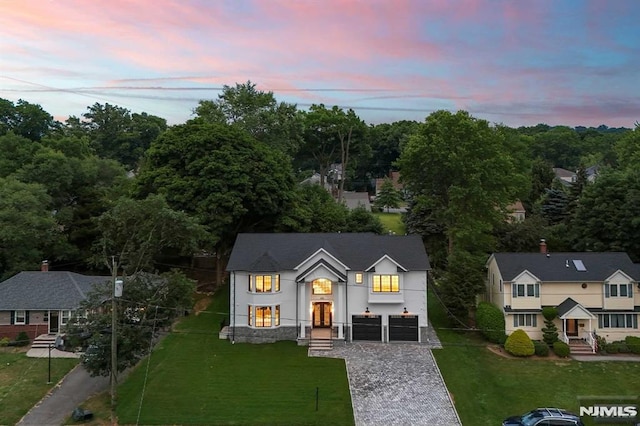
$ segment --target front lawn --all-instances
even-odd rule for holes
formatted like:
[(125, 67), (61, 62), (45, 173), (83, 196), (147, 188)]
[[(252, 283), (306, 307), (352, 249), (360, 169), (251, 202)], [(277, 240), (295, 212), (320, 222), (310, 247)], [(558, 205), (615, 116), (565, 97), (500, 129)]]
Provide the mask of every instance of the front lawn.
[[(118, 415), (120, 424), (238, 424), (305, 425), (326, 424), (349, 425), (354, 423), (345, 364), (343, 360), (307, 357), (307, 348), (298, 346), (292, 342), (258, 345), (237, 343), (233, 346), (228, 340), (218, 340), (219, 323), (228, 309), (228, 293), (216, 294), (210, 307), (199, 315), (186, 318), (175, 331), (161, 341), (152, 354), (148, 371), (146, 361), (139, 366), (118, 389)], [(318, 409), (316, 412), (316, 389), (318, 389)]]
[(406, 232), (404, 223), (402, 221), (402, 213), (397, 213), (377, 212), (373, 214), (379, 218), (383, 225), (385, 232), (392, 232), (398, 235), (405, 235)]
[(444, 349), (432, 351), (455, 403), (456, 408), (464, 425), (478, 426), (499, 424), (509, 415), (521, 414), (538, 407), (561, 407), (577, 413), (579, 409), (578, 396), (624, 395), (635, 396), (640, 395), (640, 362), (580, 362), (572, 360), (544, 359), (512, 359), (504, 358), (489, 351), (486, 342), (477, 335), (458, 332), (445, 328), (450, 327), (435, 296), (430, 291), (429, 296), (430, 319), (442, 342)]
[(47, 384), (49, 377), (49, 364), (47, 358), (27, 358), (25, 351), (12, 348), (0, 348), (0, 425), (15, 424), (41, 399), (54, 387), (57, 382), (77, 364), (78, 359), (60, 358), (51, 359), (51, 384)]

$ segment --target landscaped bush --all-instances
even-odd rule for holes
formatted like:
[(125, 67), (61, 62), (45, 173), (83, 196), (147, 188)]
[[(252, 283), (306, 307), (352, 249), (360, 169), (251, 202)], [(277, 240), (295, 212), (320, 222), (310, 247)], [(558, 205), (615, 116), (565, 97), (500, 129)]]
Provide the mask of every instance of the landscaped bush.
[(30, 342), (30, 340), (26, 332), (20, 332), (17, 336), (15, 340), (15, 346), (27, 346)]
[(597, 351), (600, 353), (605, 353), (606, 351), (606, 344), (607, 346), (606, 338), (602, 336), (596, 335), (596, 339)]
[(485, 338), (491, 342), (498, 343), (504, 343), (506, 339), (505, 328), (505, 320), (504, 315), (500, 309), (492, 303), (486, 302), (479, 302), (476, 312), (476, 322), (477, 326), (481, 331)]
[(545, 327), (541, 330), (543, 333), (543, 339), (546, 344), (550, 346), (554, 344), (558, 339), (558, 331), (557, 327), (553, 321), (557, 316), (557, 309), (554, 307), (544, 307), (542, 310), (542, 314), (545, 319)]
[(507, 338), (505, 344), (505, 350), (509, 353), (515, 356), (527, 357), (532, 355), (535, 353), (535, 349), (534, 345), (532, 341), (524, 330), (518, 329), (511, 333)]
[(5, 338), (0, 339), (0, 347), (4, 347), (9, 345), (10, 339), (7, 337), (3, 337)]
[(610, 354), (614, 354), (619, 353), (619, 346), (617, 342), (612, 342), (605, 345), (605, 351)]
[(543, 357), (545, 357), (549, 355), (549, 346), (544, 342), (536, 341), (532, 342), (534, 343), (535, 355)]
[(568, 357), (570, 353), (570, 349), (569, 345), (561, 341), (558, 341), (553, 344), (553, 350), (556, 355), (563, 358)]
[(624, 342), (626, 341), (618, 341), (616, 342), (618, 345), (618, 352), (621, 353), (629, 353), (631, 352), (626, 343)]
[(631, 352), (635, 354), (640, 354), (640, 337), (632, 336), (628, 336), (625, 338), (625, 342), (630, 351)]

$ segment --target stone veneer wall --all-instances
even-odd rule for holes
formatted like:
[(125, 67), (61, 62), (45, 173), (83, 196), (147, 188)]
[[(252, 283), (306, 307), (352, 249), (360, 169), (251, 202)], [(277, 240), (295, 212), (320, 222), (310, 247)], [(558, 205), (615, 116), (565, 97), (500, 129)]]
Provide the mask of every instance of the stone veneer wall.
[(277, 341), (287, 340), (296, 341), (297, 339), (297, 330), (295, 326), (291, 327), (282, 326), (284, 327), (270, 328), (266, 328), (262, 329), (258, 328), (242, 327), (235, 327), (235, 332), (232, 326), (229, 331), (228, 339), (238, 342), (257, 343), (273, 343)]

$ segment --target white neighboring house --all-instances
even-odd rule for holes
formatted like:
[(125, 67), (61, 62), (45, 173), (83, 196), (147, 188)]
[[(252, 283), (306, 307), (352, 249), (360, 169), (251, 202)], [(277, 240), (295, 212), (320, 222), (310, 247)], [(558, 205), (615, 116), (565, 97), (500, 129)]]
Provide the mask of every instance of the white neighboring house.
[(275, 233), (271, 234), (239, 234), (231, 254), (227, 269), (230, 274), (230, 312), (228, 338), (239, 342), (267, 343), (282, 340), (293, 340), (305, 345), (309, 340), (312, 330), (323, 329), (336, 340), (401, 341), (427, 341), (427, 273), (430, 268), (428, 257), (420, 236), (393, 236), (368, 233)]

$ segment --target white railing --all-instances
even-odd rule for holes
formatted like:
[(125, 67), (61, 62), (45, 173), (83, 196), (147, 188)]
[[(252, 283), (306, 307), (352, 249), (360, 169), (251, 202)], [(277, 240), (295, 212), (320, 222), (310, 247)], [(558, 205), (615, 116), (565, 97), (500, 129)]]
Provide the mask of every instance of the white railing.
[(563, 331), (560, 337), (560, 340), (567, 344), (569, 344), (569, 339), (566, 333), (566, 332)]
[(593, 353), (597, 352), (596, 351), (596, 340), (594, 337), (593, 333), (589, 331), (584, 331), (583, 333), (583, 337), (586, 342), (590, 346)]

